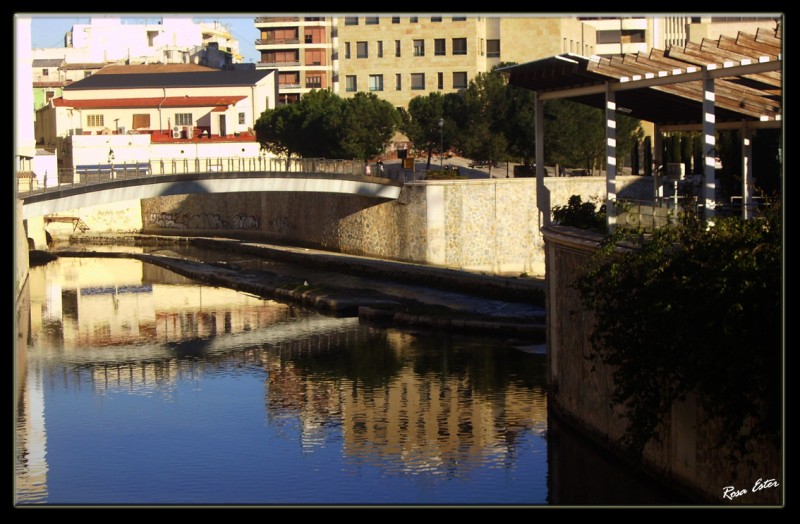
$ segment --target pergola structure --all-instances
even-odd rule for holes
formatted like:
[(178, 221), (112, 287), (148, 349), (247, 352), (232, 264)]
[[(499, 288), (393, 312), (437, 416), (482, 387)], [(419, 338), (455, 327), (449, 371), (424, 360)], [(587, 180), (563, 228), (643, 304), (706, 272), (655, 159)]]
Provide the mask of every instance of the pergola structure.
[(759, 29), (755, 35), (740, 32), (736, 38), (723, 36), (716, 40), (704, 39), (701, 44), (687, 43), (685, 47), (670, 47), (666, 50), (653, 49), (648, 53), (627, 54), (608, 58), (564, 54), (497, 70), (508, 75), (510, 84), (533, 90), (535, 94), (535, 114), (537, 202), (543, 226), (550, 222), (550, 205), (544, 189), (543, 102), (550, 99), (567, 99), (604, 109), (606, 117), (607, 208), (610, 227), (614, 228), (613, 203), (616, 199), (616, 113), (622, 113), (655, 125), (654, 162), (661, 165), (661, 132), (702, 130), (704, 165), (703, 197), (706, 220), (713, 218), (715, 201), (715, 130), (739, 128), (742, 132), (743, 214), (747, 219), (752, 202), (751, 130), (763, 128), (780, 128), (782, 123), (782, 47), (780, 25), (774, 29)]

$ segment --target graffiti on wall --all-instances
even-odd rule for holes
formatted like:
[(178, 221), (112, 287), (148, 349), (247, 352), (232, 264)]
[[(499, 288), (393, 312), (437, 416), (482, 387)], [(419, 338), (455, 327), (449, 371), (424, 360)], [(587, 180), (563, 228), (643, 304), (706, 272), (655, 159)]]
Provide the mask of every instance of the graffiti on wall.
[(154, 212), (150, 214), (149, 220), (151, 224), (163, 229), (178, 229), (201, 230), (215, 229), (219, 230), (228, 229), (245, 230), (260, 229), (260, 222), (258, 218), (250, 215), (234, 215), (228, 222), (220, 214), (209, 213), (189, 214), (185, 213), (181, 214), (161, 212)]

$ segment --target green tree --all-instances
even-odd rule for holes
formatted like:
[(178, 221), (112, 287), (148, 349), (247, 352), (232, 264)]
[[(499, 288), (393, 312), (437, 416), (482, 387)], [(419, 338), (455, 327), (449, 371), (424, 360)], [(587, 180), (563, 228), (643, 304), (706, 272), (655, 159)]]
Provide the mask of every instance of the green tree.
[(508, 143), (508, 152), (510, 156), (519, 158), (525, 166), (530, 166), (535, 156), (535, 105), (534, 94), (531, 90), (509, 85), (507, 89), (507, 113), (503, 119), (504, 125), (503, 131)]
[(302, 130), (305, 138), (298, 152), (304, 157), (315, 158), (340, 158), (344, 156), (342, 151), (343, 125), (347, 108), (344, 100), (328, 90), (313, 90), (301, 97), (297, 105), (303, 116)]
[(400, 125), (400, 116), (396, 108), (389, 102), (379, 98), (373, 93), (358, 92), (351, 98), (345, 99), (344, 118), (343, 117), (341, 149), (344, 156), (361, 159), (366, 161), (384, 152), (389, 142)]
[(264, 111), (255, 124), (254, 128), (257, 139), (263, 149), (279, 156), (285, 155), (288, 163), (293, 154), (298, 154), (303, 147), (303, 143), (306, 139), (303, 129), (304, 116), (299, 105), (293, 104), (281, 106)]
[(643, 152), (644, 174), (646, 176), (653, 176), (653, 156), (652, 141), (650, 136), (645, 136), (643, 144)]
[[(581, 166), (593, 171), (605, 154), (605, 119), (601, 110), (590, 106), (562, 99), (563, 100), (548, 100), (543, 104), (545, 125), (544, 134), (544, 146), (547, 163), (571, 166)], [(621, 142), (621, 136), (617, 136), (617, 142)]]
[(470, 82), (464, 94), (465, 108), (467, 112), (466, 129), (463, 135), (461, 144), (464, 152), (469, 158), (493, 162), (507, 159), (509, 142), (504, 132), (507, 127), (505, 120), (509, 113), (509, 101), (507, 95), (508, 86), (505, 79), (502, 75), (490, 73), (478, 73)]
[(452, 127), (446, 125), (449, 123), (445, 120), (445, 125), (451, 131), (448, 135), (443, 147), (439, 144), (444, 141), (444, 128), (439, 128), (439, 119), (445, 118), (445, 98), (441, 93), (433, 92), (426, 96), (416, 96), (408, 102), (408, 109), (402, 113), (401, 129), (413, 144), (416, 149), (428, 152), (428, 170), (431, 166), (431, 159), (434, 151), (442, 154), (441, 149), (447, 149), (451, 145), (452, 137)]

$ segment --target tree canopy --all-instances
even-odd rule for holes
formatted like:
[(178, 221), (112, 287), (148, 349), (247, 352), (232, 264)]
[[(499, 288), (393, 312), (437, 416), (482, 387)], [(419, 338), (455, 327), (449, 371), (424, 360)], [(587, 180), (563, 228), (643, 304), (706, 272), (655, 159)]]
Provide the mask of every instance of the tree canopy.
[(289, 158), (293, 155), (304, 157), (349, 158), (369, 159), (383, 152), (400, 123), (399, 115), (394, 106), (371, 93), (358, 93), (352, 98), (344, 99), (328, 90), (313, 90), (301, 97), (299, 102), (267, 110), (261, 115), (255, 125), (257, 139), (265, 150)]

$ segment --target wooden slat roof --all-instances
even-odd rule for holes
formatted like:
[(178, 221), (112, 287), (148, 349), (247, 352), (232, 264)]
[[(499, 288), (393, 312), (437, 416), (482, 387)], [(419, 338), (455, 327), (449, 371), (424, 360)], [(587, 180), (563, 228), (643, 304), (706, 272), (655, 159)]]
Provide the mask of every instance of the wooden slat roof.
[[(509, 75), (510, 84), (534, 90), (540, 93), (571, 90), (565, 98), (602, 108), (605, 104), (605, 94), (596, 87), (607, 84), (670, 77), (674, 82), (616, 91), (616, 106), (636, 118), (662, 124), (696, 124), (702, 121), (703, 89), (698, 72), (730, 69), (730, 76), (715, 72), (715, 116), (717, 122), (749, 120), (782, 120), (782, 55), (780, 31), (760, 28), (755, 35), (740, 32), (736, 38), (722, 36), (717, 40), (705, 39), (700, 43), (688, 43), (683, 47), (672, 46), (665, 50), (653, 49), (648, 53), (626, 54), (609, 58), (594, 57), (590, 59), (575, 54), (564, 54), (498, 70)], [(765, 63), (765, 71), (751, 72), (736, 66), (747, 66)]]

